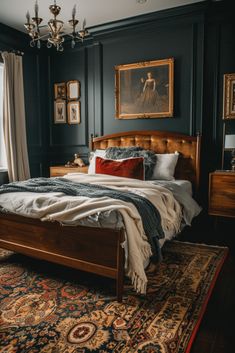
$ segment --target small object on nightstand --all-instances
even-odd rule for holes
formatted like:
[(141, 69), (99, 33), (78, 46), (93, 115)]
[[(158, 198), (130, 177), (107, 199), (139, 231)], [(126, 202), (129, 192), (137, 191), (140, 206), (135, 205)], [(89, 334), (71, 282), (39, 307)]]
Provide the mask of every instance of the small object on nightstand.
[(74, 154), (74, 164), (76, 164), (80, 167), (84, 167), (85, 165), (85, 164), (81, 158), (80, 158), (78, 154)]
[(67, 168), (77, 167), (77, 164), (73, 163), (75, 162), (68, 161), (65, 165), (66, 169)]

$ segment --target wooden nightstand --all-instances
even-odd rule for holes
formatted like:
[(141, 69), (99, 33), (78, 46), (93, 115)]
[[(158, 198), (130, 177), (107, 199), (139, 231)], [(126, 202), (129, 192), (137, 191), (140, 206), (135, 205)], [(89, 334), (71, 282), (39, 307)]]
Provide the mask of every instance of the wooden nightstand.
[(225, 171), (216, 171), (209, 174), (209, 214), (211, 215), (227, 217), (235, 217), (235, 172)]
[(70, 173), (87, 173), (88, 171), (88, 166), (80, 167), (74, 167), (56, 166), (51, 166), (50, 169), (50, 177), (64, 176), (65, 174)]

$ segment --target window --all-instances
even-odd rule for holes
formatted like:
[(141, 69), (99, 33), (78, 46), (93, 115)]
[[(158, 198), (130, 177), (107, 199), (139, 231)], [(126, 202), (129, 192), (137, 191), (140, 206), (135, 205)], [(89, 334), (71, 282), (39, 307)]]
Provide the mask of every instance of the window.
[(6, 154), (4, 141), (3, 132), (3, 65), (0, 61), (0, 169), (6, 169), (7, 167)]

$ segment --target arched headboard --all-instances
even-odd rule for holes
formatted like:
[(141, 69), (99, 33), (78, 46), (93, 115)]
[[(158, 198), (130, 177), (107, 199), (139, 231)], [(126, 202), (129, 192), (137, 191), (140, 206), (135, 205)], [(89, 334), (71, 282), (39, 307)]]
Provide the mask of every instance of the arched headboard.
[(91, 137), (91, 150), (104, 149), (115, 146), (123, 147), (132, 146), (139, 146), (145, 149), (152, 150), (157, 153), (173, 153), (177, 150), (180, 154), (175, 172), (175, 178), (188, 180), (192, 182), (194, 193), (197, 194), (199, 189), (200, 169), (200, 155), (201, 137), (199, 134), (196, 136), (191, 136), (184, 134), (174, 132), (162, 131), (153, 131), (133, 131), (123, 132), (96, 137)]

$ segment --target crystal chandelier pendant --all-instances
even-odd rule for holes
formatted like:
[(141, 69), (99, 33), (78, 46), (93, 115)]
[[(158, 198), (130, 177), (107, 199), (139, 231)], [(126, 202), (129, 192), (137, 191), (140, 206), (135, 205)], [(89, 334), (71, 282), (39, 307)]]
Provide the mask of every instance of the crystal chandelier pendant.
[(75, 40), (73, 39), (72, 38), (71, 45), (71, 47), (73, 50), (76, 44)]

